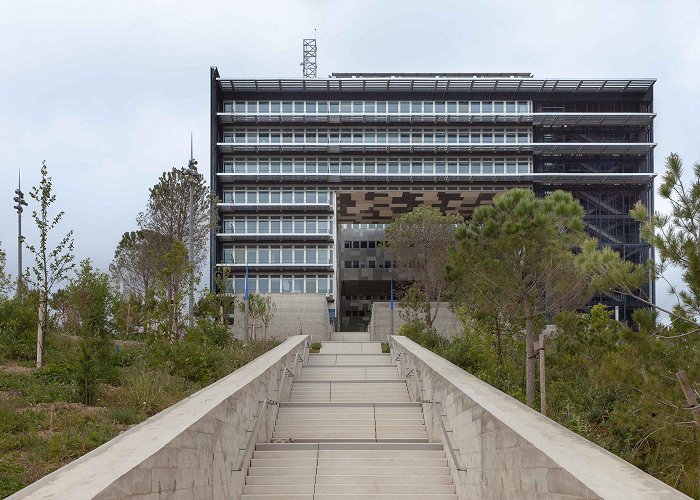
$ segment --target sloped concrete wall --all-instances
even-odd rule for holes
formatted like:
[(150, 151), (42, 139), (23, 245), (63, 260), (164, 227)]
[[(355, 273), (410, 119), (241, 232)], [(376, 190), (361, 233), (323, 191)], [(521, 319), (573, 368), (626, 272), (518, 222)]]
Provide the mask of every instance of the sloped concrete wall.
[[(268, 327), (267, 338), (284, 339), (298, 334), (310, 335), (314, 341), (329, 340), (331, 327), (328, 317), (328, 303), (325, 295), (321, 294), (266, 294), (271, 297), (277, 308), (275, 316)], [(234, 324), (233, 331), (235, 338), (243, 339), (245, 334), (245, 326), (244, 313), (237, 309), (234, 316)], [(262, 339), (264, 334), (263, 326), (259, 326), (256, 330), (256, 338)]]
[[(265, 398), (287, 401), (292, 379), (285, 380), (281, 396), (277, 394), (285, 365), (292, 369), (297, 353), (302, 353), (306, 336), (296, 336), (224, 378), (143, 422), (82, 457), (16, 493), (11, 499), (116, 499), (127, 498), (138, 500), (194, 498), (221, 499), (240, 498), (248, 464), (237, 472), (250, 433)], [(268, 405), (254, 442), (270, 440), (278, 406)], [(297, 375), (302, 367), (296, 363)]]
[[(372, 306), (372, 314), (368, 330), (373, 341), (378, 341), (387, 342), (387, 336), (391, 334), (391, 311), (389, 302), (374, 302)], [(463, 328), (459, 320), (449, 308), (449, 304), (445, 302), (440, 302), (436, 318), (434, 322), (434, 326), (438, 332), (449, 338), (460, 333)], [(401, 314), (403, 309), (395, 303), (394, 316), (394, 334), (398, 334), (401, 326), (406, 323)], [(434, 314), (437, 303), (432, 303), (430, 311)]]
[(458, 471), (446, 445), (446, 451), (460, 499), (537, 499), (552, 500), (601, 499), (630, 500), (685, 499), (689, 498), (671, 487), (560, 425), (415, 343), (405, 337), (395, 336), (391, 338), (392, 359), (396, 360), (401, 374), (407, 377), (409, 392), (414, 400), (437, 401), (441, 405), (423, 404), (426, 423), (431, 441), (447, 443), (438, 418), (438, 413), (442, 413), (460, 467), (466, 471)]

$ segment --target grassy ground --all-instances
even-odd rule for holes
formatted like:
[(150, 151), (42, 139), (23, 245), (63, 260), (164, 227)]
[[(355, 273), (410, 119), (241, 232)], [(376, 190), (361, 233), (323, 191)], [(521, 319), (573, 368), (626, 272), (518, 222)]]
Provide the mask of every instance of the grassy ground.
[[(118, 363), (109, 383), (100, 383), (95, 406), (87, 406), (76, 401), (76, 390), (69, 373), (71, 365), (67, 360), (75, 347), (73, 341), (65, 341), (48, 353), (46, 368), (37, 371), (29, 361), (0, 360), (0, 498), (7, 496), (58, 468), (81, 456), (122, 432), (208, 384), (212, 380), (190, 380), (173, 374), (167, 364), (151, 363), (143, 344), (132, 342), (120, 345)], [(226, 361), (217, 376), (230, 372), (273, 347), (275, 343), (268, 342), (244, 346), (237, 344), (224, 350)]]

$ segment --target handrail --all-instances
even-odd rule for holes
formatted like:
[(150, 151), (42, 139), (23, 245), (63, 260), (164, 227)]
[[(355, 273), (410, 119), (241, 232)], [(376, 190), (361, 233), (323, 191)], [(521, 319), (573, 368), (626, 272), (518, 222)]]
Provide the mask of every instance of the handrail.
[[(250, 432), (245, 448), (241, 448), (244, 452), (238, 468), (231, 470), (238, 472), (243, 470), (247, 461), (263, 415), (269, 405), (278, 405), (282, 398), (282, 391), (284, 384), (286, 378), (295, 376), (297, 363), (299, 360), (299, 355), (298, 351), (295, 355), (295, 360), (292, 370), (289, 369), (285, 363), (281, 376), (281, 379), (277, 391), (277, 401), (272, 400), (267, 398), (260, 402), (261, 403), (261, 407), (256, 418), (253, 428)], [(303, 344), (302, 353), (304, 353), (307, 349), (308, 339), (306, 339)], [(304, 363), (302, 354), (302, 365)]]
[(269, 404), (278, 404), (277, 402), (267, 399), (261, 401), (261, 407), (259, 411), (255, 422), (253, 428), (250, 432), (245, 448), (241, 448), (244, 452), (242, 457), (238, 468), (231, 470), (237, 472), (243, 470), (248, 458), (251, 448), (251, 446), (257, 434), (259, 424), (266, 409)]
[(461, 472), (465, 472), (468, 470), (460, 466), (460, 463), (454, 448), (453, 447), (447, 429), (444, 422), (442, 413), (437, 406), (443, 406), (440, 402), (432, 400), (422, 400), (422, 403), (430, 403), (437, 413), (439, 422), (447, 445), (453, 460), (456, 470)]

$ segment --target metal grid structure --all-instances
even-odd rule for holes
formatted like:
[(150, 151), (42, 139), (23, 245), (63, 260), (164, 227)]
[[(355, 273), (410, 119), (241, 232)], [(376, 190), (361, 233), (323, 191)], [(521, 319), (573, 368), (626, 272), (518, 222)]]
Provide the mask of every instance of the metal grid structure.
[(303, 60), (302, 64), (303, 70), (303, 78), (316, 78), (317, 74), (317, 51), (316, 38), (311, 39), (303, 39)]

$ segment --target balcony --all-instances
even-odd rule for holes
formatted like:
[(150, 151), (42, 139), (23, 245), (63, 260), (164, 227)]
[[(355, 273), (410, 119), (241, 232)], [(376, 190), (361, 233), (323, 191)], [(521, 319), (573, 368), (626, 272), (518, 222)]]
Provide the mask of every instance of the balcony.
[(311, 114), (301, 113), (297, 114), (287, 113), (223, 113), (217, 113), (220, 123), (227, 124), (303, 125), (310, 124), (389, 124), (394, 125), (429, 124), (516, 124), (542, 126), (569, 125), (592, 126), (624, 125), (635, 126), (651, 125), (656, 115), (655, 113), (623, 113), (552, 112), (532, 113), (450, 113), (446, 114), (424, 113), (371, 113)]
[[(292, 272), (319, 272), (317, 271), (329, 272), (333, 271), (333, 263), (279, 263), (252, 263), (248, 264), (249, 271), (254, 272), (269, 272), (273, 271)], [(240, 272), (245, 270), (246, 263), (235, 263), (223, 262), (215, 264), (218, 267), (226, 267)]]
[(217, 238), (223, 241), (233, 241), (260, 242), (281, 242), (285, 243), (296, 242), (333, 242), (333, 235), (326, 233), (244, 233), (220, 232), (216, 234)]
[(221, 213), (273, 213), (285, 212), (296, 213), (301, 212), (303, 213), (308, 212), (319, 213), (317, 212), (330, 213), (334, 212), (332, 206), (328, 203), (243, 203), (218, 203), (217, 205)]

